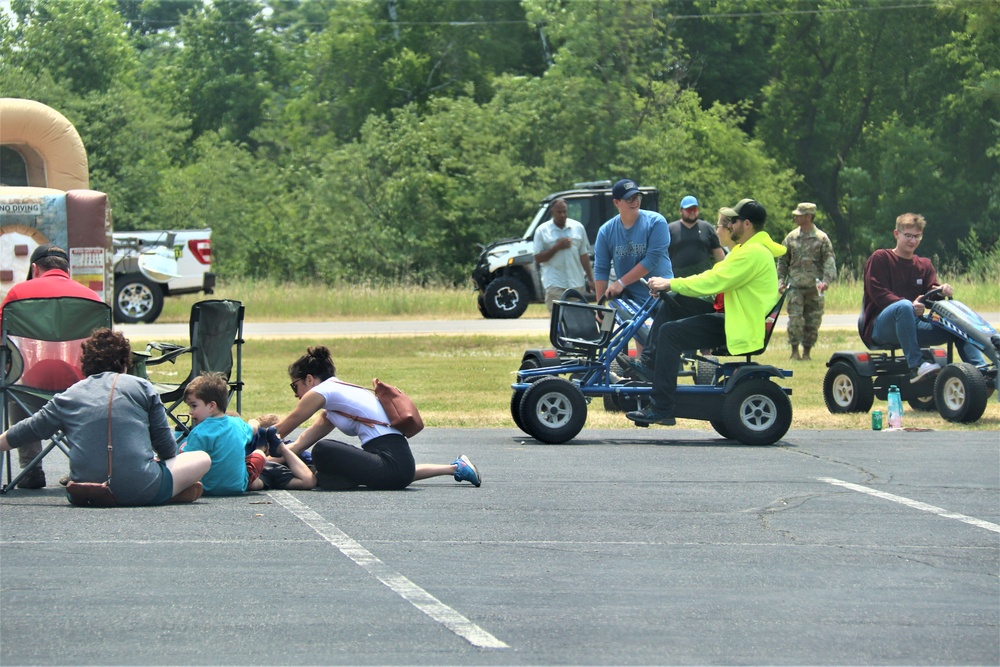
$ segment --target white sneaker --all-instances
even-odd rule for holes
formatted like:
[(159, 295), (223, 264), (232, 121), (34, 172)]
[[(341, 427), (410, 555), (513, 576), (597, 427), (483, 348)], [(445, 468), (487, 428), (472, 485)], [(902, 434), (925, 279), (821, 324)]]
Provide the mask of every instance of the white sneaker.
[(916, 383), (926, 376), (940, 371), (942, 369), (936, 364), (927, 362), (923, 362), (917, 369), (911, 369), (910, 374), (910, 383)]

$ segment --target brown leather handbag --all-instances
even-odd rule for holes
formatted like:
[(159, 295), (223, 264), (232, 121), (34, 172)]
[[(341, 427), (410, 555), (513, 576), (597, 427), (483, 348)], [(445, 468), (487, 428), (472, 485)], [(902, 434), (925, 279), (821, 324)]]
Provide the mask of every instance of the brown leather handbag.
[(66, 488), (70, 503), (76, 506), (85, 507), (114, 507), (118, 505), (117, 501), (110, 487), (112, 472), (112, 412), (111, 408), (115, 387), (121, 374), (116, 374), (111, 390), (108, 409), (108, 432), (107, 439), (108, 461), (108, 469), (107, 480), (102, 483), (68, 481)]
[[(389, 421), (388, 423), (354, 415), (339, 411), (334, 412), (358, 422), (373, 425), (389, 426), (398, 430), (407, 438), (414, 436), (424, 428), (424, 423), (413, 401), (403, 392), (394, 386), (383, 383), (376, 378), (373, 382), (375, 395), (385, 411)], [(360, 388), (360, 386), (338, 381), (339, 383)]]

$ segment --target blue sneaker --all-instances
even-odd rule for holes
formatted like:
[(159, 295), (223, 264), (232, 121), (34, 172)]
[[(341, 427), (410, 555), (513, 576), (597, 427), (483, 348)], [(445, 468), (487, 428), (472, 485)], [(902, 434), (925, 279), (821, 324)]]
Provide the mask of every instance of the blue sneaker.
[(462, 455), (451, 464), (457, 466), (454, 475), (454, 479), (458, 482), (467, 481), (471, 483), (476, 487), (481, 487), (481, 478), (475, 465), (469, 459), (466, 455)]

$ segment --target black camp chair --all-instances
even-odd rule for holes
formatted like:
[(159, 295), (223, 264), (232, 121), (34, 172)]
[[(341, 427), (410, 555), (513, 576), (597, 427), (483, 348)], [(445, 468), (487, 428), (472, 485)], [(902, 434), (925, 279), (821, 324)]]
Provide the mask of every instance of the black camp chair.
[[(111, 308), (102, 302), (76, 297), (24, 299), (10, 302), (3, 307), (0, 328), (0, 425), (5, 431), (11, 424), (11, 410), (15, 406), (28, 415), (35, 413), (57, 394), (84, 378), (81, 367), (81, 344), (95, 329), (112, 326)], [(0, 488), (0, 493), (6, 493), (56, 447), (69, 455), (69, 444), (60, 431), (51, 438), (50, 443), (11, 480), (11, 455), (7, 453), (7, 483)]]
[[(136, 374), (148, 378), (148, 369), (167, 362), (176, 363), (179, 358), (189, 355), (190, 371), (185, 379), (178, 383), (152, 381), (159, 394), (169, 417), (185, 437), (191, 428), (175, 412), (179, 406), (184, 406), (184, 391), (191, 380), (204, 372), (219, 372), (228, 379), (230, 404), (235, 393), (236, 401), (236, 412), (241, 413), (243, 326), (245, 307), (241, 302), (232, 300), (203, 300), (192, 305), (189, 327), (189, 346), (183, 346), (170, 343), (153, 342), (148, 344), (144, 353), (136, 353)], [(160, 356), (153, 356), (153, 350), (160, 352)]]

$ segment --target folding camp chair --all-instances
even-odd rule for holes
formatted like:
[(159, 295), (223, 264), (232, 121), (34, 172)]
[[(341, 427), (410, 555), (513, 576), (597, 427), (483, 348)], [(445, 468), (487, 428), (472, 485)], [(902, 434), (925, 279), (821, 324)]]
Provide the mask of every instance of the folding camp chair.
[[(232, 300), (205, 300), (193, 304), (190, 319), (190, 341), (187, 347), (169, 343), (152, 342), (148, 344), (144, 353), (136, 353), (139, 358), (137, 374), (148, 378), (148, 368), (168, 362), (175, 363), (184, 355), (189, 355), (190, 371), (187, 377), (179, 383), (153, 382), (170, 418), (185, 437), (191, 428), (174, 411), (184, 404), (184, 393), (188, 384), (203, 372), (220, 372), (228, 379), (230, 403), (235, 393), (236, 399), (236, 412), (241, 414), (243, 324), (245, 308), (241, 302)], [(160, 356), (153, 356), (153, 349), (160, 352)]]
[[(35, 413), (57, 394), (83, 378), (81, 366), (81, 344), (95, 329), (112, 326), (111, 308), (102, 302), (76, 297), (54, 297), (25, 299), (9, 302), (3, 307), (0, 326), (0, 425), (5, 431), (11, 424), (11, 410), (15, 405), (28, 415)], [(7, 453), (7, 483), (0, 488), (2, 494), (14, 486), (54, 448), (58, 447), (68, 455), (69, 446), (61, 432), (52, 436), (49, 445), (11, 480), (11, 455)]]

